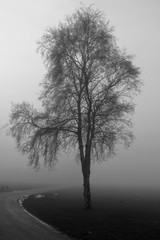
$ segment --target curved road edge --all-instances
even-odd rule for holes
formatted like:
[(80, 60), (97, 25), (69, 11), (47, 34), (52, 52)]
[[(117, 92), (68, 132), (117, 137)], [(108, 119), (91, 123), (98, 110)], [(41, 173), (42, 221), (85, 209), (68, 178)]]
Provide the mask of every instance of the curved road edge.
[[(39, 219), (39, 218), (32, 214), (28, 211), (27, 211), (23, 205), (23, 202), (31, 195), (25, 195), (17, 199), (17, 201), (21, 208), (28, 214), (42, 224), (51, 229), (53, 229), (53, 227), (45, 222)], [(57, 232), (65, 235), (66, 234), (62, 233), (54, 228), (55, 232), (56, 230)]]
[(1, 211), (0, 218), (0, 240), (15, 240), (19, 239), (28, 240), (68, 240), (72, 239), (70, 238), (64, 233), (62, 233), (54, 228), (43, 222), (28, 212), (18, 204), (18, 199), (22, 198), (25, 195), (29, 195), (41, 192), (54, 191), (56, 190), (53, 188), (45, 188), (41, 189), (23, 190), (25, 191), (14, 192), (0, 193), (0, 213)]

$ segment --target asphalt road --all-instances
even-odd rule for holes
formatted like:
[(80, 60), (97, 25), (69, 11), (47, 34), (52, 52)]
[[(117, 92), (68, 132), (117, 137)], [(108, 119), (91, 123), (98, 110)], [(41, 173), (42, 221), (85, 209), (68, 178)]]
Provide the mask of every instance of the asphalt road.
[(0, 240), (68, 240), (70, 239), (66, 236), (37, 220), (37, 219), (25, 212), (23, 208), (19, 206), (19, 205), (16, 200), (26, 194), (28, 195), (34, 193), (48, 191), (45, 189), (35, 189), (33, 190), (27, 190), (19, 192), (0, 193)]

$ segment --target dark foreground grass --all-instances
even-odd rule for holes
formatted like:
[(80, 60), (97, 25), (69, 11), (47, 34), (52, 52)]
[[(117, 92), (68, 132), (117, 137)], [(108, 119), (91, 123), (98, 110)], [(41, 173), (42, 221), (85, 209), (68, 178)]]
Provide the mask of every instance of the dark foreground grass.
[(81, 197), (82, 193), (81, 189), (67, 189), (48, 193), (38, 198), (37, 195), (32, 195), (24, 201), (23, 205), (27, 210), (41, 219), (74, 239), (111, 240), (153, 240), (160, 240), (160, 197), (153, 192), (143, 192), (137, 193), (134, 191), (121, 191), (105, 189), (94, 190), (92, 195), (93, 201), (93, 210), (83, 210), (82, 206), (83, 202)]

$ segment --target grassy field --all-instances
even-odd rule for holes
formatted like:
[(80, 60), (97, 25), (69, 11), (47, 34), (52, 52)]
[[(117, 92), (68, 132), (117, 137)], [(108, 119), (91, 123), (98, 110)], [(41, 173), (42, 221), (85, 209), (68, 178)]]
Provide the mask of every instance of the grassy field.
[(30, 212), (42, 220), (48, 223), (57, 229), (65, 233), (74, 239), (99, 240), (150, 240), (160, 240), (160, 197), (156, 192), (152, 191), (153, 192), (130, 190), (120, 190), (104, 188), (98, 189), (94, 189), (92, 192), (93, 206), (93, 210), (83, 210), (82, 191), (80, 188), (74, 188), (70, 189), (66, 189), (47, 193), (40, 195), (32, 195), (24, 201), (23, 206)]

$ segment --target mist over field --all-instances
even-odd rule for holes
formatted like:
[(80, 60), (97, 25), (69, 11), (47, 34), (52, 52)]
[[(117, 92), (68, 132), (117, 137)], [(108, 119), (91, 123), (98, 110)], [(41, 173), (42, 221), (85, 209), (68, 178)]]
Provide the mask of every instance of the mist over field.
[[(106, 15), (106, 17), (115, 28), (114, 34), (118, 40), (118, 46), (127, 48), (127, 53), (135, 55), (134, 64), (141, 69), (141, 78), (144, 83), (141, 94), (135, 98), (136, 108), (133, 118), (133, 132), (136, 137), (132, 145), (127, 151), (119, 145), (117, 148), (117, 155), (100, 164), (94, 163), (91, 169), (91, 187), (96, 186), (108, 188), (123, 189), (147, 189), (150, 191), (155, 189), (160, 190), (160, 143), (159, 139), (160, 125), (160, 115), (159, 108), (160, 100), (159, 96), (160, 82), (159, 60), (160, 50), (159, 46), (160, 38), (159, 26), (160, 22), (160, 17), (159, 12), (160, 6), (160, 2), (155, 0), (127, 1), (129, 0), (88, 0), (82, 2), (87, 5), (94, 3), (96, 8), (103, 11)], [(0, 26), (1, 30), (0, 47), (0, 61), (1, 65), (0, 72), (0, 127), (4, 126), (8, 121), (11, 108), (11, 103), (20, 103), (26, 100), (39, 108), (38, 96), (41, 90), (39, 84), (42, 80), (46, 72), (41, 56), (36, 51), (37, 46), (36, 42), (40, 39), (47, 27), (57, 25), (59, 22), (64, 20), (66, 14), (72, 14), (80, 5), (79, 0), (68, 0), (64, 1), (46, 0), (25, 1), (17, 0), (14, 1), (8, 0), (1, 2), (0, 15)], [(82, 185), (82, 180), (81, 165), (74, 160), (74, 152), (61, 153), (59, 161), (54, 170), (49, 170), (43, 167), (37, 172), (32, 168), (27, 166), (28, 161), (27, 157), (20, 154), (15, 148), (16, 144), (14, 140), (10, 136), (6, 136), (5, 129), (0, 129), (0, 184), (6, 184), (51, 185), (57, 187), (69, 187)]]

